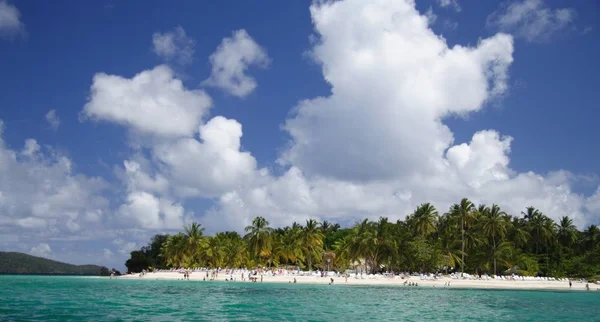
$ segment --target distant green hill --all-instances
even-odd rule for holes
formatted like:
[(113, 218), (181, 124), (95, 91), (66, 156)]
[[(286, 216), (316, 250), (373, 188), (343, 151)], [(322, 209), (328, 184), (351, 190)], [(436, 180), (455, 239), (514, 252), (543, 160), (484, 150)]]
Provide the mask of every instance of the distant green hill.
[(108, 275), (109, 271), (106, 267), (95, 265), (75, 265), (56, 261), (44, 258), (33, 256), (27, 254), (15, 252), (0, 252), (0, 274), (31, 274), (54, 275)]

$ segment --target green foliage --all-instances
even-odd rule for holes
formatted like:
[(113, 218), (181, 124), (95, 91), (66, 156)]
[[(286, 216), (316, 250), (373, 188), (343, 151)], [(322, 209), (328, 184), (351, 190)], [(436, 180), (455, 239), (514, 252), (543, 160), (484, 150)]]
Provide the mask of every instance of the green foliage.
[(103, 270), (109, 270), (105, 267), (94, 265), (74, 265), (34, 256), (22, 253), (14, 252), (0, 252), (0, 274), (29, 274), (52, 275), (92, 275), (96, 276), (100, 275)]
[(582, 232), (578, 231), (570, 218), (564, 217), (557, 223), (533, 207), (529, 207), (517, 217), (507, 214), (497, 206), (475, 205), (467, 199), (462, 199), (459, 203), (452, 205), (448, 212), (441, 214), (432, 204), (423, 203), (403, 221), (391, 222), (384, 216), (377, 221), (365, 219), (347, 228), (341, 228), (339, 224), (307, 220), (304, 226), (295, 222), (291, 226), (273, 229), (265, 218), (257, 216), (246, 229), (244, 238), (235, 232), (218, 233), (214, 236), (205, 236), (203, 227), (196, 223), (184, 228), (184, 232), (173, 235), (156, 235), (148, 245), (132, 253), (126, 265), (131, 272), (154, 267), (293, 267), (343, 270), (352, 269), (373, 273), (385, 271), (438, 272), (463, 272), (472, 273), (538, 275), (584, 277), (600, 275), (600, 229), (592, 225)]
[(436, 271), (439, 266), (438, 261), (440, 257), (437, 249), (423, 237), (417, 237), (408, 243), (413, 265), (412, 270), (419, 272), (427, 272)]
[(126, 261), (125, 265), (129, 273), (138, 273), (145, 269), (152, 267), (152, 259), (145, 252), (140, 250), (141, 251), (132, 251), (130, 254), (131, 258)]

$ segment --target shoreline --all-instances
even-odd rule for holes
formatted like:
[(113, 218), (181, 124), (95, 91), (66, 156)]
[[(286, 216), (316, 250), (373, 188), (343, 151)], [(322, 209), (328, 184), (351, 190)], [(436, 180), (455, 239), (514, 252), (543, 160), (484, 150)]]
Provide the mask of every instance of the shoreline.
[[(358, 278), (351, 276), (346, 281), (344, 277), (333, 277), (335, 285), (364, 286), (395, 286), (412, 288), (469, 289), (512, 290), (550, 290), (573, 291), (586, 291), (585, 282), (573, 281), (570, 288), (568, 282), (560, 281), (530, 281), (492, 280), (453, 279), (449, 277), (445, 277), (434, 280), (429, 280), (423, 279), (417, 276), (412, 276), (403, 279), (398, 276), (393, 277)], [(277, 283), (292, 284), (295, 277), (298, 284), (329, 285), (331, 277), (280, 275), (272, 276), (264, 274), (262, 283)], [(159, 272), (153, 273), (151, 272), (141, 277), (137, 274), (131, 274), (113, 277), (117, 279), (140, 280), (183, 280), (183, 274), (176, 272)], [(206, 272), (194, 272), (190, 274), (189, 281), (212, 282), (203, 280), (206, 276)], [(222, 273), (211, 281), (225, 282), (232, 276)], [(247, 280), (241, 281), (241, 274), (232, 274), (235, 281), (227, 283), (254, 283)], [(600, 285), (589, 283), (590, 291), (598, 291)], [(417, 283), (419, 286), (410, 286), (403, 284), (406, 283)], [(259, 274), (257, 283), (261, 283)], [(449, 281), (450, 285), (446, 286)]]

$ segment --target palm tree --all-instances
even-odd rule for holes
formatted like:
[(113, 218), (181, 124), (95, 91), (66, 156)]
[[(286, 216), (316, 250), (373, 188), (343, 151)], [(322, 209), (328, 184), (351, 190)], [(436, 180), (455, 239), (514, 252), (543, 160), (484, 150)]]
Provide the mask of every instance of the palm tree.
[(416, 234), (426, 237), (433, 233), (438, 229), (436, 227), (439, 215), (438, 211), (429, 203), (424, 203), (417, 207), (413, 214), (414, 228)]
[(299, 262), (304, 260), (304, 256), (301, 243), (300, 236), (300, 230), (291, 228), (287, 227), (289, 228), (283, 230), (279, 238), (279, 255), (283, 258), (285, 262), (295, 264), (293, 265), (298, 265)]
[(266, 257), (270, 255), (272, 238), (271, 238), (272, 228), (268, 226), (269, 222), (264, 218), (259, 216), (253, 219), (252, 224), (244, 228), (247, 233), (244, 237), (248, 243), (248, 247), (254, 259), (258, 261), (263, 257)]
[(247, 253), (246, 243), (245, 243), (240, 235), (236, 232), (226, 232), (222, 233), (217, 233), (216, 237), (223, 245), (224, 259), (224, 263), (225, 267), (234, 268), (241, 267), (244, 260), (246, 259)]
[(300, 237), (301, 243), (305, 251), (307, 256), (308, 264), (309, 271), (312, 270), (312, 260), (314, 255), (320, 254), (323, 246), (323, 242), (324, 236), (322, 231), (318, 222), (312, 219), (308, 219), (305, 226), (300, 233)]
[(502, 240), (505, 236), (507, 231), (507, 223), (504, 218), (506, 214), (505, 212), (501, 211), (498, 205), (494, 204), (491, 209), (489, 208), (484, 208), (482, 214), (482, 223), (481, 223), (483, 232), (492, 242), (492, 249), (493, 265), (494, 275), (496, 275), (497, 269), (497, 263), (496, 259), (497, 245), (500, 241), (498, 239)]
[(530, 206), (531, 207), (527, 207), (525, 212), (521, 212), (521, 213), (526, 221), (529, 221), (534, 217), (540, 214), (540, 212), (536, 209), (534, 207)]
[(175, 267), (182, 267), (186, 259), (186, 255), (187, 247), (184, 233), (178, 233), (178, 234), (170, 236), (167, 239), (161, 250), (161, 256), (163, 256), (168, 266)]
[(454, 268), (458, 266), (462, 267), (460, 245), (460, 240), (459, 238), (460, 232), (453, 217), (449, 214), (443, 214), (438, 222), (438, 228), (437, 228), (443, 261), (445, 267), (446, 273), (450, 267)]
[(321, 222), (321, 228), (325, 234), (331, 227), (331, 224), (326, 220), (323, 220), (322, 224)]
[(365, 268), (370, 264), (373, 270), (373, 266), (372, 264), (377, 243), (376, 228), (373, 222), (371, 222), (367, 219), (364, 219), (363, 221), (354, 226), (348, 240), (349, 244), (349, 257), (355, 259), (364, 259)]
[(212, 237), (207, 238), (207, 241), (204, 253), (208, 266), (213, 268), (222, 267), (224, 263), (225, 259), (225, 252), (224, 247), (225, 243), (223, 241), (221, 236), (217, 235), (218, 236)]
[(573, 220), (566, 216), (561, 217), (559, 222), (556, 226), (559, 241), (563, 247), (569, 247), (574, 244), (577, 239), (577, 229), (573, 223)]
[(554, 235), (554, 225), (551, 219), (544, 215), (540, 212), (536, 210), (531, 217), (528, 223), (530, 230), (530, 234), (533, 239), (535, 243), (536, 254), (539, 254), (539, 248), (540, 244), (545, 243), (549, 243)]
[(510, 223), (509, 228), (509, 240), (511, 240), (515, 248), (520, 248), (525, 245), (529, 239), (530, 235), (527, 230), (526, 223), (525, 219), (516, 217), (513, 217)]
[(397, 252), (398, 246), (396, 241), (392, 235), (392, 224), (389, 222), (387, 217), (380, 217), (378, 222), (376, 224), (376, 248), (375, 250), (373, 268), (377, 268), (381, 264), (385, 263), (389, 267), (393, 259), (393, 258), (397, 256)]
[(463, 198), (459, 204), (453, 205), (451, 209), (451, 213), (460, 220), (461, 232), (461, 271), (465, 272), (464, 271), (465, 259), (465, 230), (469, 220), (474, 217), (474, 211), (473, 211), (475, 207), (473, 203), (466, 198)]
[(187, 250), (189, 257), (192, 266), (199, 264), (200, 259), (201, 251), (206, 244), (205, 239), (203, 235), (204, 229), (200, 224), (194, 222), (190, 225), (184, 227), (185, 238), (187, 246)]
[(600, 228), (597, 228), (599, 227), (595, 225), (591, 225), (584, 231), (583, 236), (583, 243), (585, 250), (592, 250), (594, 246), (598, 245), (599, 242), (600, 244)]

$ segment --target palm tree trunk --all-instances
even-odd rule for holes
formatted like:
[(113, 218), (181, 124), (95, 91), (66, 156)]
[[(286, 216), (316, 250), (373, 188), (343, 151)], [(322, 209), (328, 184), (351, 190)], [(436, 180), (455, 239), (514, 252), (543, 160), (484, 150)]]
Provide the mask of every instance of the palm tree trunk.
[(461, 258), (461, 271), (464, 272), (464, 249), (465, 245), (464, 240), (464, 235), (465, 231), (464, 226), (464, 218), (465, 217), (461, 218), (462, 237), (461, 238), (462, 242), (462, 246), (461, 251), (462, 249)]
[(495, 255), (496, 249), (496, 242), (494, 237), (493, 239), (493, 252), (494, 268), (494, 275), (496, 275), (496, 259)]

